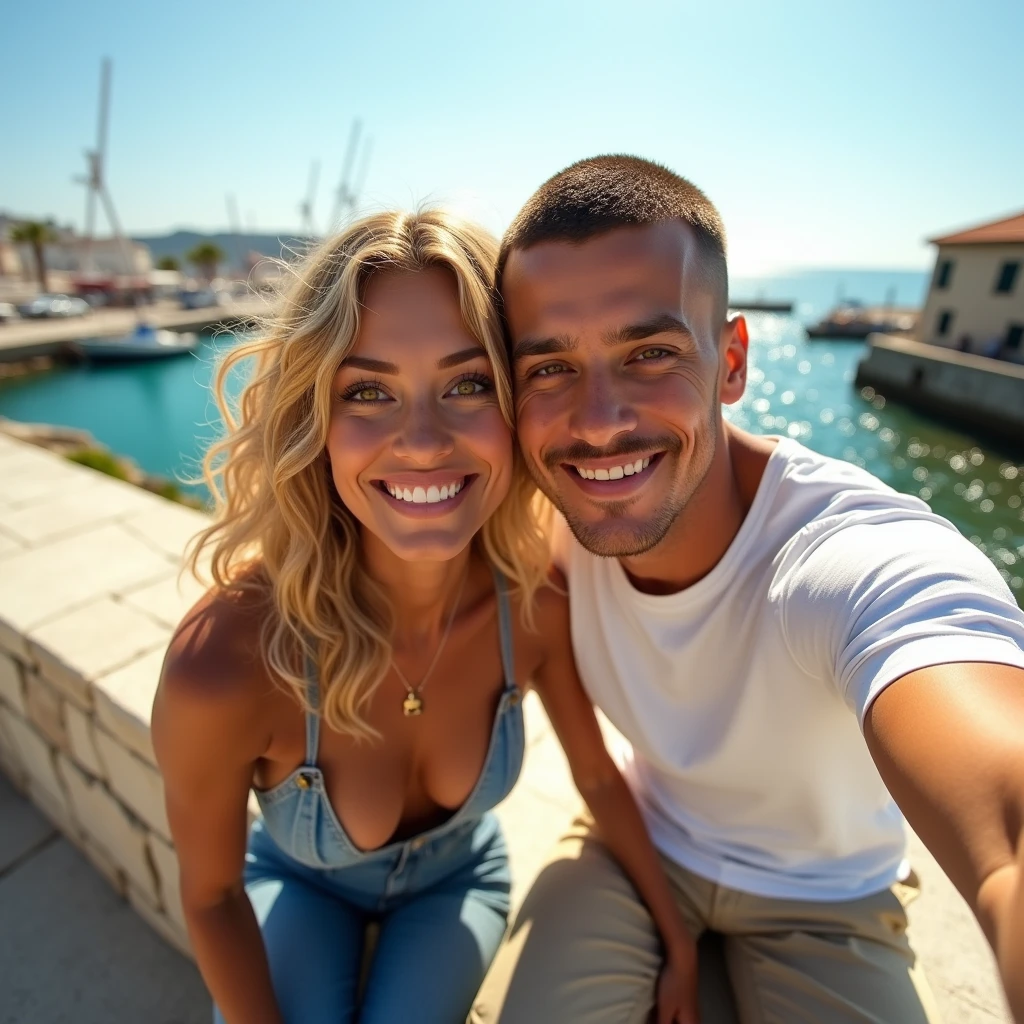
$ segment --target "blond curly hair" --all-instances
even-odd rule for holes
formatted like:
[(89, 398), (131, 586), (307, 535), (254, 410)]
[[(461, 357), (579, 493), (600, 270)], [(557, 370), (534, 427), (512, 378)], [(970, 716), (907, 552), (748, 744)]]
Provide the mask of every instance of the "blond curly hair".
[[(362, 296), (370, 275), (442, 267), (453, 272), (465, 325), (484, 347), (492, 364), (499, 407), (511, 430), (514, 418), (511, 376), (493, 294), (498, 242), (483, 229), (437, 208), (414, 213), (388, 212), (365, 217), (321, 244), (291, 269), (291, 282), (255, 337), (228, 351), (218, 366), (212, 387), (227, 433), (209, 448), (203, 462), (203, 477), (216, 502), (215, 523), (197, 536), (188, 556), (193, 571), (210, 556), (210, 574), (217, 588), (254, 591), (266, 599), (268, 612), (261, 635), (261, 652), (271, 672), (308, 708), (304, 663), (315, 665), (320, 686), (320, 713), (330, 728), (360, 738), (376, 737), (363, 712), (388, 669), (391, 656), (392, 612), (383, 590), (366, 572), (360, 557), (359, 524), (338, 497), (325, 455), (334, 375), (358, 336)], [(476, 537), (477, 550), (517, 588), (527, 624), (532, 624), (533, 597), (546, 578), (548, 559), (544, 506), (516, 448), (510, 492)], [(228, 400), (225, 383), (241, 364), (252, 362), (251, 374), (235, 404)]]

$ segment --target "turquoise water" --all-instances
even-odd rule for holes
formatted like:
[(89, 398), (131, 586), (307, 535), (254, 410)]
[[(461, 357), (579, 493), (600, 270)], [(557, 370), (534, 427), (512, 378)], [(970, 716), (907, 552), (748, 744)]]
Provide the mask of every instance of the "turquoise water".
[[(821, 305), (802, 302), (802, 316), (751, 315), (750, 385), (742, 402), (726, 413), (737, 424), (755, 432), (788, 434), (817, 451), (861, 465), (897, 489), (923, 497), (939, 513), (949, 518), (992, 559), (1018, 598), (1024, 603), (1024, 465), (968, 434), (945, 427), (867, 390), (860, 394), (852, 387), (856, 366), (865, 349), (862, 343), (807, 341), (800, 322), (823, 312)], [(149, 472), (180, 479), (196, 472), (203, 447), (216, 435), (218, 418), (208, 390), (216, 351), (234, 342), (225, 336), (204, 338), (194, 356), (136, 365), (62, 368), (39, 377), (10, 381), (0, 386), (0, 415), (19, 420), (51, 423), (86, 429), (113, 451), (129, 456)], [(830, 286), (823, 285), (824, 306)]]

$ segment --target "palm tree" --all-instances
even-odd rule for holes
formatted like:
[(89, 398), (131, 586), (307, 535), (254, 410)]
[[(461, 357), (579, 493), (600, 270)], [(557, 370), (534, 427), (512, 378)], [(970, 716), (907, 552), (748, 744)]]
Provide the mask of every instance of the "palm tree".
[(37, 276), (41, 289), (44, 293), (48, 291), (48, 285), (45, 252), (45, 244), (56, 240), (56, 235), (51, 226), (45, 222), (25, 221), (12, 228), (10, 238), (15, 244), (28, 244), (32, 248), (36, 269)]
[(211, 281), (216, 277), (218, 264), (224, 261), (225, 257), (224, 251), (214, 243), (209, 241), (200, 243), (187, 254), (187, 260), (194, 265), (207, 280)]
[(180, 270), (180, 264), (178, 259), (172, 255), (165, 255), (158, 260), (157, 269), (164, 271), (176, 271)]

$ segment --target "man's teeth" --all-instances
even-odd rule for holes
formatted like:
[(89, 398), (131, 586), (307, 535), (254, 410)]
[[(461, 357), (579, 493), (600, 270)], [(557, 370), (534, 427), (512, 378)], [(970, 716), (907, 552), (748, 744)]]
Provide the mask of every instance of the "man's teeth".
[(592, 480), (617, 480), (626, 476), (630, 476), (640, 473), (649, 466), (652, 457), (646, 457), (635, 462), (613, 467), (593, 470), (578, 466), (575, 467), (580, 476)]
[(421, 486), (412, 487), (402, 487), (385, 482), (385, 486), (389, 494), (396, 499), (416, 503), (435, 503), (455, 497), (463, 487), (465, 479), (438, 488), (435, 484), (425, 488)]

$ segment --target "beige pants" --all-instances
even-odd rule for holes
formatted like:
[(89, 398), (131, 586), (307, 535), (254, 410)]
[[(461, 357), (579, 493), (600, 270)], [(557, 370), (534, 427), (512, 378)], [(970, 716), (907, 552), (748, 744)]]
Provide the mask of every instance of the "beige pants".
[[(938, 1014), (907, 939), (905, 906), (916, 893), (914, 886), (902, 885), (865, 899), (835, 903), (770, 899), (723, 888), (663, 859), (681, 911), (696, 938), (710, 930), (720, 933), (728, 983), (706, 954), (707, 941), (701, 943), (701, 1024), (854, 1024), (938, 1024)], [(470, 1019), (475, 1024), (645, 1024), (650, 1017), (661, 959), (658, 938), (651, 918), (632, 887), (584, 819), (576, 820), (530, 891), (486, 979)]]

